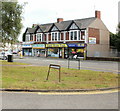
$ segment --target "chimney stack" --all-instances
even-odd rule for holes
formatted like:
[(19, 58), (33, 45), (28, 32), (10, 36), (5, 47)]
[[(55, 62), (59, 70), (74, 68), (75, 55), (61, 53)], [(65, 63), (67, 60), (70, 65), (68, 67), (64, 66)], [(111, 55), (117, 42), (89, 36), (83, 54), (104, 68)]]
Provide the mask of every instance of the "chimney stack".
[(57, 23), (59, 23), (63, 21), (63, 18), (57, 18)]
[(37, 26), (39, 24), (33, 24), (32, 27), (33, 28)]
[(96, 10), (95, 12), (95, 16), (96, 18), (101, 19), (101, 12)]

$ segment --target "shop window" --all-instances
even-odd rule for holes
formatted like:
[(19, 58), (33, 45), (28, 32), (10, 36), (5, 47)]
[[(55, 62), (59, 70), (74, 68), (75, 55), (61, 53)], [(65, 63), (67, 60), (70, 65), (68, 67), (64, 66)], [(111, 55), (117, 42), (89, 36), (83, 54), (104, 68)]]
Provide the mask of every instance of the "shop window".
[(80, 57), (84, 57), (84, 49), (82, 48), (69, 48), (69, 58)]
[(48, 56), (51, 57), (59, 57), (59, 48), (48, 48)]

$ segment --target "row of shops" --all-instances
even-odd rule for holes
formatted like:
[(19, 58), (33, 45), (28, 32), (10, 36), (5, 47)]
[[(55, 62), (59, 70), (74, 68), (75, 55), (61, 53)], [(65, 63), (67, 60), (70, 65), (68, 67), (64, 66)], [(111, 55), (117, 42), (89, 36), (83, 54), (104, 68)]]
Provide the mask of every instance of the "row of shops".
[(23, 44), (22, 47), (23, 55), (26, 56), (32, 56), (43, 57), (47, 57), (62, 58), (75, 58), (86, 57), (86, 44), (84, 43), (74, 43), (64, 44), (60, 44), (56, 43), (58, 44)]

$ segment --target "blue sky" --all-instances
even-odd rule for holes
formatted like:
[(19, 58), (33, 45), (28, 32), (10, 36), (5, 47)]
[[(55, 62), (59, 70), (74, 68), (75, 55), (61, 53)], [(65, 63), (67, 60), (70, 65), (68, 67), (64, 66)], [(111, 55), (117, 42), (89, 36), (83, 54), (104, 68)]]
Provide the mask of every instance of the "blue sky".
[(116, 30), (118, 22), (118, 3), (120, 0), (18, 0), (20, 4), (21, 3), (25, 2), (29, 3), (25, 6), (23, 16), (24, 18), (22, 22), (24, 26), (19, 37), (20, 42), (22, 39), (22, 34), (25, 30), (28, 27), (32, 27), (32, 24), (38, 24), (51, 23), (56, 22), (57, 18), (62, 18), (65, 20), (82, 19), (80, 18), (94, 17), (95, 15), (95, 10), (97, 10), (101, 11), (101, 18), (104, 23), (111, 32), (116, 33)]

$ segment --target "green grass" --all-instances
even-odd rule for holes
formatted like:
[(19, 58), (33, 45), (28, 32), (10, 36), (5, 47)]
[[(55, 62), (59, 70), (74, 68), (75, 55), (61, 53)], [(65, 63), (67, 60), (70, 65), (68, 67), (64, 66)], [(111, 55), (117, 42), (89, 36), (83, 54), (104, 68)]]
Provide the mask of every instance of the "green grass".
[(102, 88), (113, 87), (117, 87), (118, 85), (118, 76), (119, 75), (108, 72), (101, 72), (86, 70), (82, 70), (72, 69), (62, 68), (61, 71), (61, 82), (58, 82), (58, 70), (54, 69), (51, 69), (48, 82), (47, 80), (46, 82), (47, 71), (48, 73), (48, 67), (29, 66), (22, 67), (22, 66), (15, 67), (13, 66), (3, 66), (2, 69), (2, 87), (5, 88), (13, 88), (32, 89), (91, 89)]
[(0, 60), (0, 63), (4, 65), (30, 65), (25, 63), (12, 62), (7, 62), (7, 60)]

